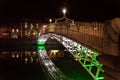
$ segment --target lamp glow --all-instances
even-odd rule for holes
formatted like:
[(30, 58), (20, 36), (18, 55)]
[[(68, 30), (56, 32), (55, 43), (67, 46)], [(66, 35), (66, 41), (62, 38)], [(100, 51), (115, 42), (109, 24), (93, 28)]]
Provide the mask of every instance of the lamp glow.
[(67, 11), (66, 8), (63, 8), (63, 14), (65, 15)]
[(52, 19), (49, 19), (50, 24), (52, 21)]

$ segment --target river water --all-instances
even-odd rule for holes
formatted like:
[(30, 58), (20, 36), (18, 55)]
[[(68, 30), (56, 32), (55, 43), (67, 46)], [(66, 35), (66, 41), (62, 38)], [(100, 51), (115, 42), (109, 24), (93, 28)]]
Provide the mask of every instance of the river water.
[(1, 46), (0, 53), (0, 80), (93, 80), (92, 78), (87, 72), (72, 56), (62, 45), (58, 44), (52, 44), (54, 43), (49, 44), (49, 42), (53, 42), (51, 41), (49, 41), (47, 45), (31, 46)]

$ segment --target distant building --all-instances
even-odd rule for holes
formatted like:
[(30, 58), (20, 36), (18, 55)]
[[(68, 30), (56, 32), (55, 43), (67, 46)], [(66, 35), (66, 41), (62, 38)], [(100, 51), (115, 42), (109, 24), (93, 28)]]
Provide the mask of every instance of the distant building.
[(38, 33), (42, 32), (41, 31), (41, 25), (37, 23), (33, 22), (35, 23), (29, 22), (23, 22), (21, 23), (9, 23), (4, 25), (0, 25), (0, 38), (10, 38), (14, 39), (23, 38), (33, 38), (33, 39), (37, 38)]

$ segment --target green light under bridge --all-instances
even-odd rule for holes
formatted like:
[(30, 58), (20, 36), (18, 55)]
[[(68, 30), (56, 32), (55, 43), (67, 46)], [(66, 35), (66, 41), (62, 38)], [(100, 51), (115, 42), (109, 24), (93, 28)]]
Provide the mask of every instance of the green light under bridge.
[(42, 42), (38, 42), (38, 45), (44, 45), (45, 43), (43, 40)]
[(38, 50), (45, 50), (45, 46), (37, 46)]

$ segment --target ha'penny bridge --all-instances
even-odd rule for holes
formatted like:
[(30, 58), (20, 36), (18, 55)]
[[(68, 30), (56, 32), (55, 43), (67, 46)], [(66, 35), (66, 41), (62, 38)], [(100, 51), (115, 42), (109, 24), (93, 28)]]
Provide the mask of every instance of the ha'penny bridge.
[[(59, 19), (56, 19), (54, 23), (51, 23), (44, 27), (44, 33), (42, 34), (42, 38), (39, 38), (38, 40), (38, 44), (40, 45), (45, 43), (45, 42), (48, 38), (49, 37), (53, 39), (55, 39), (65, 46), (66, 48), (74, 57), (82, 66), (88, 73), (92, 76), (93, 80), (119, 80), (120, 70), (120, 62), (119, 64), (120, 58), (119, 60), (120, 54), (120, 19), (118, 18), (112, 19), (107, 21), (103, 23), (99, 22), (75, 22), (72, 20), (66, 18), (66, 17), (63, 19), (63, 18)], [(65, 79), (61, 79), (59, 80), (63, 80)], [(103, 75), (100, 74), (103, 73)], [(61, 20), (65, 20), (63, 21)], [(55, 69), (54, 71), (56, 71)]]

